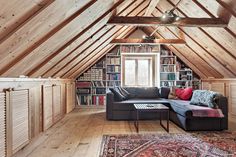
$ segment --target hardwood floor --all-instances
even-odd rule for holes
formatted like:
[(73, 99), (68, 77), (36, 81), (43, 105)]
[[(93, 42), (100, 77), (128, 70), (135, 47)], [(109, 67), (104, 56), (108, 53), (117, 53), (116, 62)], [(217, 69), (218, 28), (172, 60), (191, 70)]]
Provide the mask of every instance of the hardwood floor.
[[(51, 128), (42, 134), (22, 150), (15, 155), (15, 157), (97, 157), (99, 154), (102, 135), (107, 134), (136, 134), (133, 122), (123, 121), (107, 121), (105, 118), (105, 109), (76, 109), (65, 116), (61, 121), (56, 124)], [(140, 133), (166, 133), (164, 129), (159, 125), (159, 121), (156, 122), (152, 121), (140, 121)], [(175, 125), (170, 121), (170, 133), (183, 133), (184, 131)], [(231, 127), (236, 130), (235, 123), (230, 123)]]

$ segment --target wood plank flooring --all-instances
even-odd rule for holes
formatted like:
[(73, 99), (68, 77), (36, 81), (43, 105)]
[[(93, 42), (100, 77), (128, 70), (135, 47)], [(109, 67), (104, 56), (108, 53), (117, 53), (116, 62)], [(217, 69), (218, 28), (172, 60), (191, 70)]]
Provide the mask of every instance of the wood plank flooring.
[[(68, 114), (60, 121), (51, 128), (32, 141), (29, 145), (15, 155), (15, 157), (97, 157), (99, 154), (102, 135), (107, 134), (136, 134), (134, 126), (132, 121), (107, 121), (105, 117), (105, 109), (76, 109)], [(166, 133), (164, 129), (159, 125), (159, 121), (140, 121), (140, 133)], [(185, 132), (170, 121), (170, 133), (183, 133)], [(231, 128), (236, 131), (236, 124), (231, 123)]]

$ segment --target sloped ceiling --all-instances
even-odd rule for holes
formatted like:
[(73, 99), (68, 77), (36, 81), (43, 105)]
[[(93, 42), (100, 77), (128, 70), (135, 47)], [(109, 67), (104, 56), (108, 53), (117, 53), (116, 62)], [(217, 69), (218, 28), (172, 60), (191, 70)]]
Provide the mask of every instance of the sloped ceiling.
[[(116, 26), (106, 25), (107, 21), (113, 16), (143, 16), (151, 0), (64, 0), (25, 0), (24, 3), (14, 0), (7, 1), (1, 0), (0, 5), (3, 6), (0, 11), (0, 76), (5, 77), (17, 77), (20, 75), (25, 75), (31, 77), (50, 77), (75, 78), (82, 72), (115, 47), (109, 42), (114, 38), (123, 38), (128, 36), (137, 28), (130, 26)], [(179, 15), (183, 17), (219, 17), (225, 20), (229, 21), (228, 27), (224, 28), (163, 27), (159, 27), (155, 35), (157, 38), (182, 38), (186, 40), (187, 44), (183, 45), (168, 45), (167, 47), (171, 50), (197, 73), (202, 78), (207, 78), (211, 77), (220, 78), (236, 78), (236, 0), (182, 0), (176, 10)], [(160, 0), (153, 12), (151, 16), (159, 16), (166, 10), (172, 9), (179, 0)], [(141, 28), (146, 34), (150, 34), (155, 28), (149, 27), (145, 27)]]

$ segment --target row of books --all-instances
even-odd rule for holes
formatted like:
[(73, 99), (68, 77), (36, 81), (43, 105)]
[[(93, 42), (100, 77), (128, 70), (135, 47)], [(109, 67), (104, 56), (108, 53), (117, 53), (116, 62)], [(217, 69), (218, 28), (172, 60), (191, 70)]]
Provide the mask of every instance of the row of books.
[(94, 88), (96, 89), (92, 89), (92, 94), (106, 94), (106, 88)]
[(175, 64), (175, 58), (173, 57), (162, 57), (160, 60), (160, 64)]
[(120, 66), (114, 65), (112, 66), (107, 66), (107, 72), (120, 72), (121, 70)]
[(173, 56), (173, 52), (171, 51), (162, 49), (161, 51), (161, 55), (164, 56)]
[(163, 65), (161, 67), (161, 72), (175, 72), (175, 66)]
[(163, 73), (160, 75), (160, 79), (163, 80), (175, 80), (176, 78), (176, 74), (174, 73)]
[(77, 93), (80, 94), (90, 94), (90, 90), (92, 89), (89, 88), (77, 88)]
[(91, 80), (102, 80), (103, 78), (103, 69), (91, 69)]
[(107, 74), (106, 77), (107, 80), (120, 80), (121, 79), (121, 75), (119, 74)]
[(161, 86), (167, 87), (171, 87), (175, 85), (175, 82), (171, 81), (161, 81)]
[(107, 57), (106, 62), (108, 64), (115, 64), (119, 65), (120, 63), (120, 57), (119, 56), (117, 57), (111, 56), (113, 57)]
[(91, 82), (93, 87), (105, 87), (105, 81), (93, 81)]
[(106, 96), (92, 96), (88, 95), (90, 96), (79, 96), (80, 104), (83, 105), (105, 105), (106, 103)]
[(109, 81), (108, 83), (107, 81), (107, 86), (110, 87), (120, 86), (121, 85), (120, 81)]
[(91, 82), (85, 81), (87, 82), (77, 82), (76, 85), (77, 88), (84, 87), (90, 87), (91, 86)]
[(125, 46), (120, 46), (120, 48), (121, 52), (126, 53), (140, 53), (151, 52), (149, 53), (154, 52), (158, 52), (160, 50), (159, 46), (142, 45), (141, 46), (139, 45), (135, 46), (137, 45), (123, 45)]

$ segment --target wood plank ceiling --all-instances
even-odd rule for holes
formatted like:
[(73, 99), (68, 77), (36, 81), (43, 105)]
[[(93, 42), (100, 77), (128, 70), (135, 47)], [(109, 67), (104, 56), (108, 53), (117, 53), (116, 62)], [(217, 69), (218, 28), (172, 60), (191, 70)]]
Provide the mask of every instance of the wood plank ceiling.
[[(86, 0), (27, 0), (21, 3), (17, 0), (6, 1), (0, 0), (0, 5), (3, 6), (0, 12), (0, 76), (5, 77), (17, 77), (20, 75), (25, 75), (31, 77), (48, 77), (75, 78), (108, 52), (115, 46), (109, 42), (116, 38), (124, 38), (130, 35), (137, 28), (133, 26), (118, 26), (106, 25), (111, 16), (147, 16), (160, 17), (164, 11), (172, 9), (179, 0), (161, 0), (157, 3), (153, 0)], [(189, 18), (221, 18), (230, 24), (226, 27), (222, 28), (216, 27), (177, 27), (163, 26), (159, 27), (154, 35), (159, 38), (168, 39), (184, 39), (187, 44), (179, 45), (167, 45), (175, 54), (187, 64), (202, 78), (207, 78), (211, 77), (220, 78), (236, 78), (236, 9), (236, 0), (182, 0), (175, 11), (179, 16)], [(157, 28), (149, 26), (140, 28), (149, 35)], [(158, 5), (150, 7), (149, 2)], [(146, 12), (148, 7), (150, 11)]]

